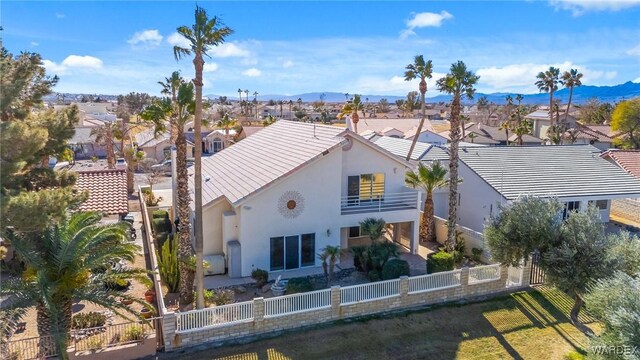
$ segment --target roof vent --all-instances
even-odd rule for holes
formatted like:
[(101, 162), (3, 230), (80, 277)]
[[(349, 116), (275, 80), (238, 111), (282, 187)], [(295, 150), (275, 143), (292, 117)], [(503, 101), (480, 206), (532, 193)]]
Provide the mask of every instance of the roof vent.
[(205, 177), (205, 182), (209, 182), (211, 180), (209, 176)]

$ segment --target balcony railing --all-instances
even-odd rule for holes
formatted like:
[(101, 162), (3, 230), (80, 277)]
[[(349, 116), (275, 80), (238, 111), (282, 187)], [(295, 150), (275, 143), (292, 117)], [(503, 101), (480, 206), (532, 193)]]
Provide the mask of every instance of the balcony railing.
[(343, 215), (350, 214), (354, 214), (374, 212), (379, 212), (403, 210), (414, 209), (418, 208), (418, 201), (419, 191), (405, 191), (405, 192), (368, 195), (364, 197), (360, 195), (352, 196), (342, 196), (341, 201), (341, 212)]

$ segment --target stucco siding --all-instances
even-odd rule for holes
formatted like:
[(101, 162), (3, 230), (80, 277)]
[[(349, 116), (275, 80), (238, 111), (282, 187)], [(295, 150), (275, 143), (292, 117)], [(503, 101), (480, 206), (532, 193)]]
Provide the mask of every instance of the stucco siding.
[(225, 247), (223, 243), (222, 231), (223, 223), (223, 213), (232, 210), (231, 206), (225, 199), (203, 210), (203, 252), (205, 256), (217, 254), (221, 254), (225, 252)]

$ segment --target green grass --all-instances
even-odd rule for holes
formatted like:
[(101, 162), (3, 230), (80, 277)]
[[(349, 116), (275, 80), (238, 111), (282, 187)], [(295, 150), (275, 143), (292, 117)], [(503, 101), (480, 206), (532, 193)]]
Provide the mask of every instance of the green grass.
[[(195, 353), (183, 354), (184, 358), (237, 360), (260, 359), (376, 359), (562, 359), (571, 352), (577, 355), (583, 353), (588, 341), (586, 337), (570, 323), (567, 316), (573, 301), (558, 291), (546, 288), (540, 288), (479, 303), (445, 306), (433, 309), (408, 312), (386, 317), (373, 317), (305, 331), (292, 332), (278, 337), (241, 345), (219, 348)], [(597, 331), (599, 325), (583, 314), (582, 320)]]

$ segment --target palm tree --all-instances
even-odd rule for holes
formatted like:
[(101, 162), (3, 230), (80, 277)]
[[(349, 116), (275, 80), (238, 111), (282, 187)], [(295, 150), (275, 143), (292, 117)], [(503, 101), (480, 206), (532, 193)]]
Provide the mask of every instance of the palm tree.
[(140, 251), (140, 247), (128, 241), (129, 224), (123, 222), (112, 224), (98, 224), (102, 216), (95, 212), (77, 212), (39, 232), (9, 232), (9, 240), (26, 269), (21, 277), (4, 279), (0, 292), (0, 296), (12, 298), (3, 309), (3, 316), (7, 320), (14, 322), (22, 318), (30, 307), (35, 307), (37, 315), (37, 327), (41, 340), (40, 346), (41, 356), (51, 351), (47, 335), (53, 337), (58, 356), (62, 359), (68, 359), (67, 351), (72, 315), (72, 302), (84, 301), (106, 308), (122, 316), (128, 317), (126, 313), (136, 315), (134, 311), (120, 302), (120, 298), (131, 299), (151, 309), (151, 305), (112, 289), (108, 284), (138, 280), (148, 285), (150, 281), (146, 270), (124, 266), (114, 271), (112, 264), (124, 260), (132, 263)]
[(277, 121), (277, 117), (276, 119), (273, 115), (268, 115), (264, 121), (262, 123), (263, 127), (266, 127), (271, 125)]
[(569, 98), (567, 106), (567, 109), (565, 113), (565, 123), (566, 123), (572, 100), (572, 96), (574, 87), (578, 87), (582, 85), (581, 78), (583, 77), (583, 73), (579, 73), (577, 69), (570, 69), (570, 71), (565, 71), (562, 75), (560, 82), (565, 88), (569, 88), (570, 92)]
[[(322, 260), (322, 264), (324, 273), (327, 279), (327, 284), (330, 284), (333, 276), (335, 265), (341, 254), (340, 246), (331, 246), (327, 245), (323, 250), (322, 248), (322, 253), (318, 254), (319, 259)], [(327, 265), (327, 259), (330, 262)]]
[(278, 100), (277, 103), (279, 105), (280, 111), (280, 118), (283, 118), (283, 107), (284, 101), (282, 100)]
[(407, 171), (405, 177), (406, 184), (414, 188), (421, 188), (426, 192), (426, 196), (422, 218), (420, 225), (420, 241), (435, 241), (435, 227), (433, 201), (433, 191), (446, 186), (450, 183), (446, 177), (447, 173), (447, 169), (438, 162), (434, 162), (431, 167), (427, 167), (421, 162), (419, 164), (417, 172)]
[(177, 194), (176, 198), (179, 223), (179, 236), (178, 251), (180, 259), (180, 303), (185, 304), (193, 303), (193, 290), (194, 274), (186, 265), (185, 260), (191, 257), (192, 253), (189, 203), (190, 199), (188, 184), (187, 159), (187, 142), (184, 130), (185, 126), (192, 118), (195, 110), (194, 89), (193, 83), (186, 83), (183, 79), (177, 90), (176, 103), (172, 103), (171, 99), (165, 98), (156, 100), (141, 113), (141, 119), (150, 122), (154, 125), (156, 133), (163, 132), (168, 123), (174, 122), (176, 130), (176, 162)]
[(91, 130), (90, 134), (95, 137), (96, 143), (100, 144), (105, 147), (105, 149), (107, 160), (107, 165), (109, 169), (115, 169), (115, 152), (114, 145), (115, 133), (120, 130), (118, 125), (114, 122), (105, 122), (104, 124), (95, 128)]
[[(176, 105), (176, 101), (177, 91), (180, 85), (184, 81), (180, 75), (180, 71), (174, 71), (169, 78), (165, 78), (164, 82), (159, 80), (158, 84), (162, 86), (161, 94), (166, 95), (171, 95), (172, 104)], [(172, 125), (170, 127), (170, 143), (174, 144), (176, 139), (177, 133), (177, 129), (175, 129), (175, 121), (172, 121)]]
[(463, 141), (466, 137), (466, 126), (465, 122), (470, 119), (469, 117), (462, 115), (460, 115), (461, 134), (461, 139), (463, 139)]
[(501, 122), (498, 128), (500, 130), (505, 130), (506, 142), (507, 147), (509, 144), (509, 131), (511, 128), (511, 124), (509, 120), (510, 119), (504, 120), (506, 121)]
[(348, 101), (349, 99), (349, 93), (345, 93), (344, 95), (345, 97), (345, 101)]
[(357, 112), (363, 109), (363, 104), (361, 100), (361, 95), (355, 94), (352, 101), (345, 104), (337, 117), (341, 119), (347, 115), (351, 115), (351, 120), (354, 126), (354, 132), (358, 133), (357, 129), (357, 125), (359, 121), (359, 116)]
[(468, 136), (471, 141), (471, 143), (474, 143), (474, 139), (478, 137), (478, 135), (472, 132), (472, 134), (471, 132)]
[(361, 231), (363, 235), (368, 235), (374, 243), (383, 235), (386, 224), (385, 220), (381, 218), (378, 219), (374, 218), (366, 218), (360, 222)]
[(228, 147), (229, 135), (229, 129), (236, 126), (237, 124), (237, 120), (230, 117), (228, 113), (226, 113), (221, 120), (219, 120), (216, 124), (216, 126), (224, 129), (225, 131), (225, 148)]
[(538, 79), (535, 84), (541, 92), (545, 92), (549, 93), (549, 108), (550, 128), (553, 128), (554, 123), (553, 114), (553, 96), (555, 92), (558, 88), (559, 74), (559, 69), (554, 67), (550, 67), (547, 71), (539, 73), (536, 78)]
[(413, 63), (406, 66), (405, 77), (404, 81), (410, 81), (417, 78), (420, 78), (419, 89), (421, 96), (421, 108), (422, 116), (408, 153), (405, 160), (409, 161), (423, 127), (425, 119), (425, 95), (427, 91), (427, 87), (426, 78), (432, 78), (432, 60), (425, 61), (423, 55), (416, 55)]
[[(458, 150), (458, 145), (460, 141), (460, 117), (461, 97), (465, 95), (467, 99), (472, 99), (475, 92), (474, 86), (477, 82), (479, 78), (473, 72), (468, 70), (464, 62), (459, 61), (451, 65), (450, 71), (447, 75), (437, 81), (438, 90), (452, 95), (450, 126), (449, 173), (451, 179), (458, 179), (458, 163), (459, 159)], [(449, 187), (449, 202), (448, 231), (446, 246), (448, 251), (452, 251), (454, 247), (455, 242), (457, 218), (458, 194), (457, 189), (458, 181), (451, 181)]]
[(291, 100), (288, 101), (289, 109), (289, 118), (292, 119), (292, 111), (293, 101)]
[[(201, 163), (202, 147), (200, 143), (201, 136), (202, 108), (203, 67), (205, 62), (203, 56), (207, 54), (208, 49), (224, 43), (226, 37), (232, 34), (233, 30), (223, 25), (217, 17), (209, 18), (206, 12), (203, 8), (196, 6), (195, 13), (195, 22), (191, 28), (184, 26), (177, 28), (177, 32), (186, 38), (190, 42), (189, 47), (174, 46), (174, 55), (177, 61), (185, 56), (194, 55), (193, 63), (195, 70), (195, 78), (193, 82), (195, 86), (195, 103), (194, 136), (197, 143), (195, 147), (195, 172), (194, 176), (195, 200), (195, 236), (196, 258), (196, 292), (197, 296), (196, 307), (199, 309), (204, 307), (203, 260), (202, 180)], [(248, 89), (244, 93), (248, 95)]]

